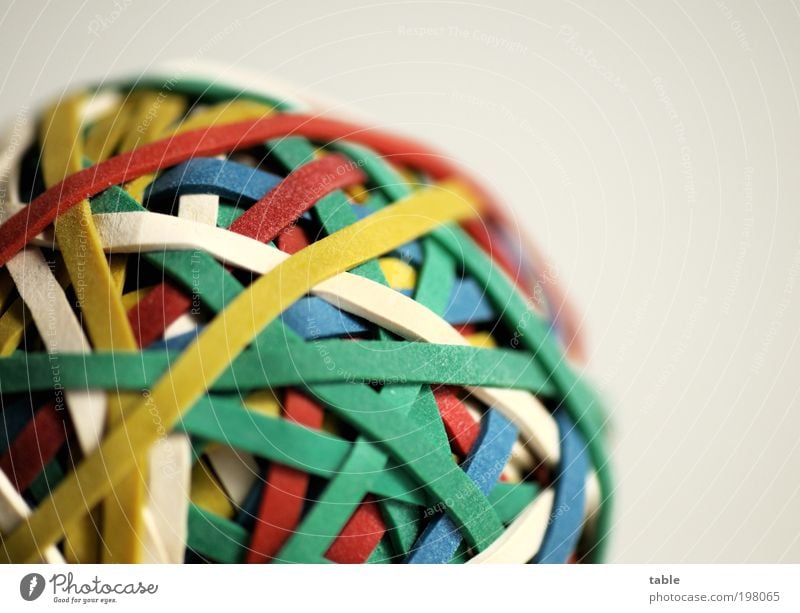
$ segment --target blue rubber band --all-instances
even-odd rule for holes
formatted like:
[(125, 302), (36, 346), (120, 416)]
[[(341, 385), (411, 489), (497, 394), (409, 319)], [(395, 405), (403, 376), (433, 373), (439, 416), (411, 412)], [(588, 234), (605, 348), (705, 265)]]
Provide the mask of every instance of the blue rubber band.
[(282, 181), (282, 177), (242, 164), (214, 158), (193, 158), (162, 173), (145, 191), (145, 200), (161, 201), (174, 199), (179, 196), (187, 194), (213, 194), (236, 203), (251, 204), (259, 200)]
[[(481, 433), (468, 457), (462, 467), (465, 472), (475, 483), (486, 497), (490, 494), (510, 456), (512, 447), (517, 438), (518, 432), (514, 425), (496, 410), (489, 410), (483, 419)], [(441, 513), (428, 524), (418, 539), (405, 562), (415, 564), (446, 564), (452, 559), (463, 539), (458, 529), (448, 516)]]
[(566, 563), (575, 549), (582, 531), (586, 500), (585, 483), (589, 467), (585, 441), (565, 410), (558, 410), (555, 415), (561, 435), (562, 442), (559, 469), (554, 485), (555, 495), (549, 524), (539, 551), (532, 561), (536, 563)]

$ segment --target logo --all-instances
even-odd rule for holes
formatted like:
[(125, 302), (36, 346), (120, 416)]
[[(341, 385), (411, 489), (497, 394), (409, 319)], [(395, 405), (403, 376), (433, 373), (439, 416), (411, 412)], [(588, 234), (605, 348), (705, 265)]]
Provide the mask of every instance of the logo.
[(45, 586), (45, 581), (43, 576), (37, 573), (30, 573), (23, 577), (20, 583), (20, 594), (23, 599), (27, 601), (33, 601), (40, 597), (44, 590)]

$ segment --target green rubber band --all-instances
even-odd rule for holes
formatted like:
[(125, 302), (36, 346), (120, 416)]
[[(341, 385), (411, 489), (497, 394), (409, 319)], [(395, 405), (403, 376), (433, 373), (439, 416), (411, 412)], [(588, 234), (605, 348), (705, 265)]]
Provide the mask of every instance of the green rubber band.
[(452, 258), (433, 239), (425, 238), (422, 243), (424, 255), (423, 262), (418, 275), (418, 280), (415, 295), (415, 300), (426, 306), (434, 312), (440, 315), (445, 312), (455, 281), (455, 268)]
[(224, 563), (242, 563), (249, 538), (249, 533), (243, 527), (236, 523), (216, 515), (192, 503), (189, 508), (188, 519), (188, 531), (187, 548), (207, 558)]
[(343, 386), (334, 384), (314, 385), (313, 392), (341, 418), (357, 428), (389, 451), (393, 457), (423, 484), (433, 499), (444, 505), (448, 514), (462, 532), (466, 541), (478, 551), (484, 549), (502, 533), (503, 529), (496, 515), (477, 486), (454, 462), (450, 454), (441, 452), (424, 432), (415, 431), (415, 425), (382, 404), (380, 396), (366, 386)]
[(366, 562), (368, 564), (386, 564), (391, 563), (392, 559), (398, 554), (395, 554), (388, 537), (383, 537), (370, 555)]
[(51, 490), (55, 489), (55, 485), (63, 478), (64, 474), (58, 459), (54, 458), (46, 465), (44, 470), (37, 477), (30, 486), (31, 495), (38, 501), (42, 500), (46, 497), (50, 495)]
[(237, 206), (220, 202), (217, 217), (217, 226), (221, 228), (228, 228), (245, 212)]
[[(250, 391), (265, 388), (338, 383), (427, 384), (503, 388), (527, 390), (543, 397), (553, 396), (552, 383), (548, 386), (528, 353), (468, 346), (457, 346), (391, 341), (346, 341), (336, 340), (275, 344), (265, 348), (262, 343), (241, 353), (209, 389), (214, 392)], [(60, 385), (65, 389), (141, 390), (150, 386), (162, 376), (179, 356), (178, 351), (152, 349), (137, 354), (124, 352), (99, 352), (88, 354), (31, 353), (17, 352), (0, 360), (0, 392), (9, 393), (52, 390), (53, 380), (47, 365), (57, 362), (60, 369)], [(26, 365), (31, 371), (29, 381), (12, 376)], [(408, 363), (417, 364), (412, 370), (407, 368)]]
[[(305, 428), (287, 420), (270, 416), (248, 409), (235, 397), (208, 396), (199, 400), (175, 428), (207, 442), (216, 442), (327, 479), (332, 479), (343, 472), (342, 466), (351, 452), (353, 443), (326, 433)], [(378, 496), (402, 500), (416, 504), (425, 504), (426, 494), (407, 473), (404, 468), (392, 467), (382, 472), (372, 491)]]
[[(410, 505), (401, 501), (393, 500), (386, 500), (381, 508), (384, 520), (391, 529), (389, 534), (397, 554), (404, 556), (408, 554), (416, 541), (421, 530), (421, 519), (417, 510)], [(423, 386), (417, 402), (413, 408), (412, 416), (421, 427), (427, 429), (429, 435), (443, 452), (449, 453), (450, 445), (435, 399), (428, 386)]]
[(358, 505), (363, 499), (366, 491), (370, 489), (380, 473), (370, 470), (373, 465), (385, 464), (386, 458), (378, 449), (364, 440), (360, 439), (354, 443), (341, 471), (324, 491), (324, 499), (317, 500), (279, 552), (276, 561), (287, 563), (319, 563), (327, 561), (324, 556), (353, 513), (353, 500)]
[[(188, 517), (189, 531), (188, 547), (200, 555), (221, 563), (242, 563), (244, 556), (249, 540), (249, 533), (240, 525), (203, 509), (194, 504), (190, 504)], [(539, 488), (532, 483), (517, 484), (499, 483), (488, 499), (493, 505), (504, 524), (510, 524), (513, 520), (539, 493)], [(386, 538), (383, 538), (370, 557), (367, 563), (387, 563), (396, 556)], [(461, 553), (466, 562), (465, 549)], [(499, 501), (512, 500), (513, 504)]]
[(286, 101), (268, 95), (246, 91), (220, 83), (210, 83), (205, 80), (172, 74), (168, 77), (160, 78), (146, 75), (133, 80), (128, 79), (115, 82), (106, 82), (96, 87), (97, 90), (115, 86), (124, 91), (154, 90), (186, 95), (208, 104), (233, 100), (248, 100), (261, 103), (280, 111), (289, 111), (293, 109), (294, 105)]

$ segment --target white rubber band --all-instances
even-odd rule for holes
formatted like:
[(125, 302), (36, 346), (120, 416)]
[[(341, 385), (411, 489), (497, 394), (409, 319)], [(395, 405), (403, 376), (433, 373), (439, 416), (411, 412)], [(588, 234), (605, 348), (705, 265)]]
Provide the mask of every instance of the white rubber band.
[(552, 511), (554, 499), (554, 492), (551, 488), (542, 492), (525, 508), (500, 537), (485, 550), (468, 561), (468, 563), (481, 564), (493, 563), (500, 564), (525, 564), (535, 556), (538, 552), (547, 529)]
[[(22, 521), (30, 515), (31, 511), (27, 504), (22, 497), (16, 490), (4, 472), (0, 471), (0, 533), (7, 534), (13, 531), (18, 525)], [(51, 546), (42, 553), (42, 562), (57, 564), (64, 564), (65, 560), (59, 551), (55, 546)]]
[[(25, 303), (48, 351), (56, 356), (59, 352), (84, 353), (91, 351), (89, 342), (62, 289), (38, 247), (29, 246), (7, 262), (6, 266), (22, 299)], [(88, 390), (71, 390), (64, 395), (81, 449), (86, 455), (96, 448), (104, 428), (106, 413), (106, 398), (103, 392)], [(16, 130), (24, 129), (21, 140), (26, 144), (17, 146), (16, 156), (10, 146), (4, 149), (0, 164), (0, 194), (4, 196), (5, 202), (0, 204), (0, 218), (4, 218), (12, 208), (23, 206), (18, 202), (17, 161), (33, 137), (31, 127), (21, 128)], [(53, 367), (57, 370), (57, 359)]]
[[(116, 252), (138, 253), (144, 251), (183, 250), (202, 249), (225, 264), (262, 274), (283, 262), (289, 255), (254, 239), (218, 228), (152, 212), (96, 214), (94, 220), (105, 250)], [(439, 344), (468, 345), (468, 341), (443, 319), (419, 303), (399, 292), (363, 277), (347, 273), (342, 273), (312, 288), (312, 293), (343, 310), (373, 322), (405, 338)], [(522, 429), (522, 434), (537, 456), (552, 466), (558, 463), (560, 451), (560, 442), (557, 425), (548, 411), (534, 395), (526, 391), (480, 387), (469, 389), (479, 400), (499, 410), (520, 426), (524, 427), (523, 416), (534, 415), (535, 427)]]

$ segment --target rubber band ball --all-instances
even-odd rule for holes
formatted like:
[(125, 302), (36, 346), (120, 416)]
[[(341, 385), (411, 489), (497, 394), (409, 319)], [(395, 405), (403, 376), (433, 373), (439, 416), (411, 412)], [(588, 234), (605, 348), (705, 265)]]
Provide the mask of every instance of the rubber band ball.
[(334, 108), (264, 82), (165, 72), (77, 89), (40, 110), (17, 114), (6, 132), (0, 162), (0, 559), (8, 562), (321, 563), (568, 563), (601, 561), (608, 540), (611, 492), (604, 407), (585, 378), (577, 320), (546, 262), (488, 190), (450, 158), (413, 139), (338, 115)]

